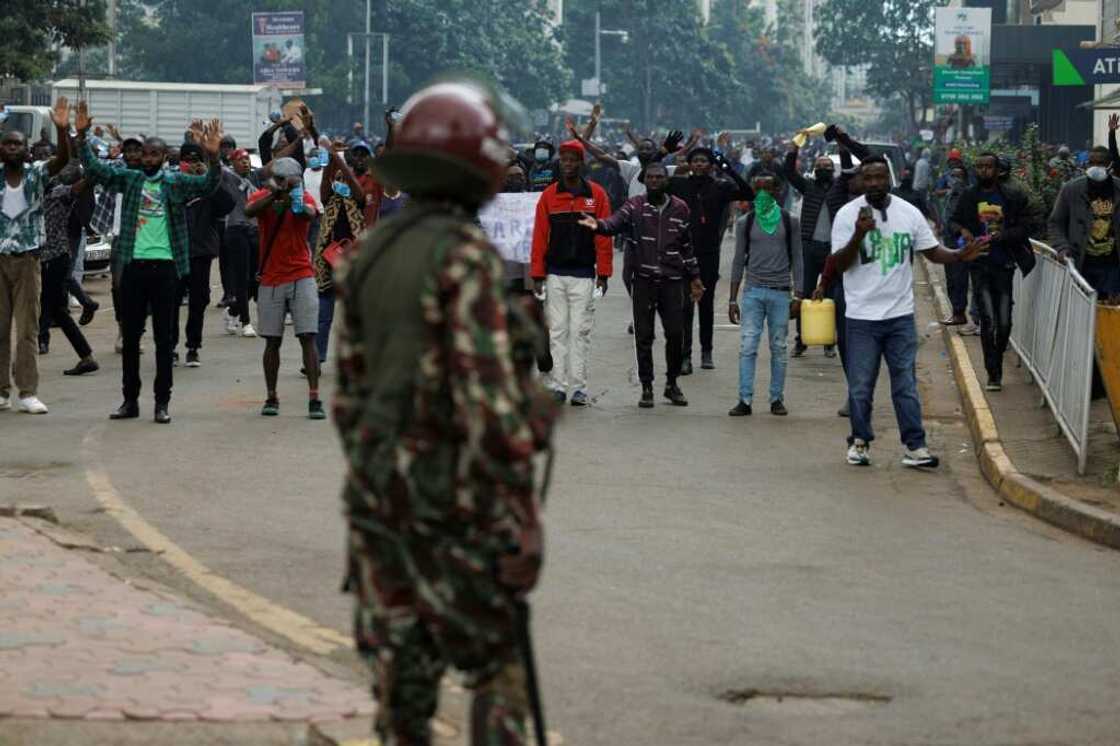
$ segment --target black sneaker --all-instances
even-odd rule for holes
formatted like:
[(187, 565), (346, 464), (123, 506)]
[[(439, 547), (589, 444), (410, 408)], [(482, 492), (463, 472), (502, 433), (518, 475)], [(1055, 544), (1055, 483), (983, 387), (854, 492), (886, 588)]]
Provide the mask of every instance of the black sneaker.
[(692, 375), (694, 371), (693, 366), (691, 360), (684, 360), (681, 365), (680, 375), (685, 376)]
[(49, 353), (49, 347), (48, 343), (43, 342), (39, 342), (38, 347), (38, 355), (45, 355)]
[(715, 369), (712, 351), (702, 352), (701, 368), (707, 370), (711, 370)]
[(653, 408), (655, 405), (654, 395), (652, 385), (643, 385), (641, 397), (639, 403), (639, 408)]
[(1002, 391), (1002, 382), (1000, 378), (990, 377), (985, 387), (987, 391), (992, 392), (998, 392)]
[(585, 392), (581, 391), (577, 391), (572, 394), (570, 402), (571, 406), (576, 407), (584, 407), (590, 404), (589, 398)]
[(75, 367), (66, 370), (62, 373), (67, 376), (79, 376), (99, 370), (99, 364), (91, 359), (79, 361)]
[(156, 404), (154, 412), (153, 421), (159, 424), (169, 424), (171, 421), (171, 417), (169, 413), (167, 404)]
[(675, 406), (683, 407), (688, 405), (688, 401), (678, 386), (674, 383), (667, 385), (664, 391), (664, 397)]
[(273, 398), (268, 398), (262, 407), (261, 414), (263, 416), (271, 417), (279, 415), (279, 403), (277, 399)]
[(791, 357), (798, 358), (802, 357), (808, 348), (807, 346), (797, 342), (791, 354)]
[(186, 361), (185, 366), (189, 368), (196, 368), (201, 367), (201, 363), (198, 351), (196, 350), (188, 350), (186, 357)]
[(78, 325), (85, 326), (92, 322), (95, 314), (99, 309), (101, 305), (97, 302), (91, 302), (90, 305), (83, 307), (82, 313), (79, 319)]
[(739, 401), (734, 408), (733, 408), (728, 412), (729, 416), (735, 417), (750, 416), (752, 415), (752, 405)]
[(119, 408), (110, 414), (110, 420), (134, 419), (139, 417), (139, 410), (138, 403), (134, 400), (129, 401), (125, 400)]
[(771, 403), (771, 414), (778, 416), (787, 416), (789, 413), (781, 400), (778, 400)]
[(316, 420), (323, 420), (327, 418), (326, 414), (323, 407), (322, 401), (318, 399), (309, 399), (308, 414), (309, 419)]
[(552, 393), (554, 400), (557, 404), (563, 404), (567, 401), (567, 396), (566, 392), (555, 390)]

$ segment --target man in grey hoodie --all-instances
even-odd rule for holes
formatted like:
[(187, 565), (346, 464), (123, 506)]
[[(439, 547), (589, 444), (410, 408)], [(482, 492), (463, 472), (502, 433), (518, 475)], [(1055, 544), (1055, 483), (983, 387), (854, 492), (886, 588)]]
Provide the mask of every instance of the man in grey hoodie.
[[(787, 342), (792, 289), (800, 300), (803, 269), (800, 225), (797, 219), (781, 208), (777, 201), (782, 185), (771, 174), (756, 177), (752, 185), (757, 196), (752, 211), (740, 218), (735, 225), (736, 251), (732, 266), (731, 291), (728, 311), (731, 323), (741, 325), (739, 396), (735, 407), (728, 413), (732, 416), (751, 416), (757, 355), (764, 321), (768, 329), (771, 357), (770, 406), (772, 415), (784, 416), (789, 413), (783, 402), (787, 357)], [(737, 296), (745, 272), (747, 281), (741, 299)]]

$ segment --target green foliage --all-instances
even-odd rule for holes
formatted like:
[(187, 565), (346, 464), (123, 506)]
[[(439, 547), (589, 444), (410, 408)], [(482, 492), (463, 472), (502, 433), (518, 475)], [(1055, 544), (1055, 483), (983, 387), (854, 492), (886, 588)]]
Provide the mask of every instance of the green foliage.
[(654, 0), (567, 0), (563, 34), (568, 62), (577, 80), (594, 77), (594, 12), (600, 9), (603, 29), (628, 31), (630, 40), (625, 45), (616, 37), (602, 38), (603, 80), (608, 89), (602, 100), (609, 116), (636, 121), (642, 129), (690, 126), (745, 129), (760, 121), (765, 131), (776, 132), (802, 127), (825, 116), (830, 95), (825, 84), (806, 76), (800, 54), (800, 16), (793, 0), (781, 0), (778, 29), (767, 29), (763, 12), (739, 0), (716, 0), (709, 26), (702, 25), (695, 3)]
[(1054, 149), (1045, 145), (1038, 136), (1038, 125), (1032, 124), (1024, 132), (1019, 145), (1015, 145), (1003, 139), (981, 144), (959, 143), (951, 146), (960, 150), (967, 164), (972, 165), (980, 152), (991, 152), (1009, 159), (1012, 165), (1011, 175), (1014, 183), (1025, 191), (1028, 196), (1031, 215), (1031, 237), (1041, 240), (1046, 240), (1046, 221), (1068, 174), (1063, 174), (1050, 166), (1050, 160), (1054, 154)]
[(934, 8), (948, 4), (943, 0), (885, 0), (878, 2), (863, 0), (828, 0), (816, 10), (816, 49), (831, 64), (843, 66), (868, 66), (867, 82), (869, 93), (884, 102), (903, 101), (909, 113), (911, 130), (915, 131), (925, 123), (926, 110), (931, 102), (934, 17)]
[(28, 81), (40, 79), (49, 75), (60, 56), (56, 50), (57, 44), (72, 48), (93, 46), (108, 41), (108, 28), (104, 22), (106, 6), (104, 0), (4, 0), (0, 10), (0, 77), (9, 76)]

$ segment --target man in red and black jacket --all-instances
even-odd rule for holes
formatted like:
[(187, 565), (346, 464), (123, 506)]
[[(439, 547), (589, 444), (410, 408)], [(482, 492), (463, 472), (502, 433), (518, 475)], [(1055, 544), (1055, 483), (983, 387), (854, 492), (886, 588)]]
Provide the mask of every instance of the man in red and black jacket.
[(559, 157), (560, 179), (542, 192), (536, 209), (531, 260), (531, 273), (538, 291), (545, 290), (553, 368), (547, 381), (558, 402), (565, 402), (570, 388), (572, 406), (585, 406), (589, 403), (587, 389), (590, 340), (594, 322), (595, 291), (597, 286), (605, 295), (612, 272), (612, 242), (608, 236), (598, 236), (578, 223), (585, 214), (603, 220), (611, 215), (609, 197), (603, 188), (583, 177), (584, 147), (575, 140), (562, 143)]

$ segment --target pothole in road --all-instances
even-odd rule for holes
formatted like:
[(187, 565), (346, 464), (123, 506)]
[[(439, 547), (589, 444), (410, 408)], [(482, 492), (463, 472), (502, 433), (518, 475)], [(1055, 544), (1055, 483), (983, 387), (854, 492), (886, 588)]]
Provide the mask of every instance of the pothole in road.
[(787, 691), (769, 691), (754, 689), (729, 690), (719, 695), (720, 699), (731, 704), (747, 708), (754, 712), (768, 712), (773, 714), (810, 716), (815, 715), (836, 715), (868, 710), (888, 704), (892, 698), (884, 695), (858, 692), (842, 692), (814, 693)]

